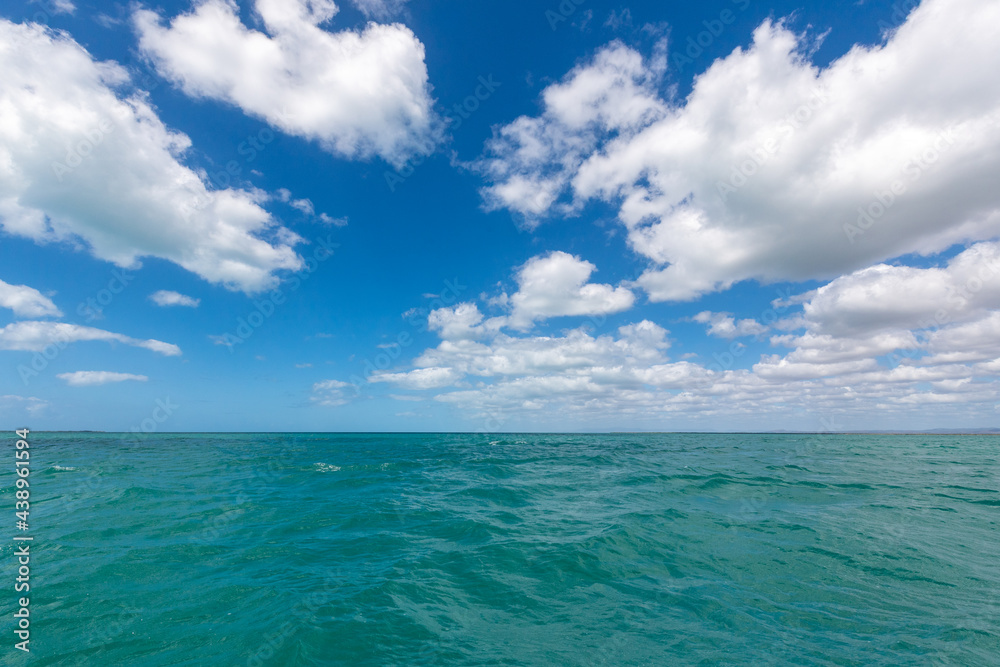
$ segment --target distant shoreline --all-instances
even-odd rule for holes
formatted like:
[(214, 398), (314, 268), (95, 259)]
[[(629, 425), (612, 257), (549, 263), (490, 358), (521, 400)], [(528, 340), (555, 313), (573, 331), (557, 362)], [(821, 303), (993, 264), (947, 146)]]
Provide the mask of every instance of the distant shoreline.
[(583, 432), (507, 432), (485, 433), (456, 431), (452, 432), (438, 431), (192, 431), (188, 432), (174, 431), (162, 431), (148, 434), (119, 431), (75, 430), (33, 430), (32, 433), (89, 434), (175, 435), (196, 435), (201, 434), (224, 435), (273, 434), (357, 435), (398, 435), (409, 434), (432, 435), (481, 435), (488, 436), (523, 435), (912, 435), (963, 436), (1000, 436), (1000, 429), (984, 429), (980, 430), (885, 431), (870, 430), (866, 431), (605, 431)]

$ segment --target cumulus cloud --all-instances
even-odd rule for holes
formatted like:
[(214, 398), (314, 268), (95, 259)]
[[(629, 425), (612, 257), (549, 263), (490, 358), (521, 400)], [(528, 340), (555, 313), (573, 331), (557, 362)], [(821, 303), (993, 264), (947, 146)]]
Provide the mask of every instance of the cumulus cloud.
[(164, 290), (159, 290), (148, 297), (154, 302), (161, 307), (174, 306), (180, 306), (196, 308), (200, 303), (200, 299), (184, 295), (174, 291)]
[[(428, 329), (438, 332), (441, 338), (449, 340), (477, 339), (486, 333), (486, 328), (481, 325), (483, 321), (483, 315), (475, 303), (465, 302), (452, 307), (445, 307), (437, 309), (431, 311), (428, 317)], [(502, 317), (495, 321), (498, 324), (502, 323)]]
[[(431, 392), (435, 400), (454, 406), (483, 421), (483, 428), (511, 427), (516, 424), (556, 428), (673, 427), (721, 429), (786, 427), (797, 419), (800, 427), (817, 430), (881, 427), (915, 428), (912, 409), (920, 405), (920, 417), (962, 425), (994, 414), (1000, 371), (1000, 313), (991, 307), (996, 278), (989, 270), (994, 244), (979, 244), (952, 258), (943, 268), (871, 267), (840, 278), (803, 295), (782, 295), (775, 303), (776, 313), (799, 307), (802, 311), (774, 324), (781, 333), (770, 337), (770, 344), (785, 351), (751, 358), (742, 342), (728, 342), (704, 353), (706, 363), (693, 363), (689, 354), (670, 360), (668, 331), (647, 319), (598, 336), (583, 327), (552, 336), (506, 333), (494, 318), (487, 320), (472, 301), (433, 312), (429, 320), (443, 340), (412, 359), (409, 369), (394, 369), (374, 374), (369, 381), (387, 383), (411, 390)], [(768, 328), (754, 319), (704, 310), (692, 319), (709, 325), (706, 334), (732, 340), (741, 335), (762, 336)], [(897, 313), (890, 307), (922, 283), (953, 285), (966, 299), (953, 318), (920, 324), (947, 300), (949, 290), (931, 291), (927, 304), (903, 303)], [(882, 310), (881, 321), (864, 307), (866, 297), (877, 300), (870, 310)], [(510, 298), (495, 303), (509, 308)]]
[(986, 361), (1000, 359), (1000, 312), (994, 311), (978, 320), (943, 328), (931, 332), (926, 342), (926, 349), (933, 355), (927, 359), (927, 363)]
[(564, 252), (557, 251), (546, 255), (533, 257), (517, 270), (515, 277), (518, 288), (512, 295), (503, 293), (488, 300), (489, 305), (498, 307), (508, 313), (486, 319), (475, 303), (465, 302), (452, 307), (444, 307), (431, 311), (428, 318), (428, 328), (437, 332), (444, 340), (472, 340), (496, 334), (505, 327), (521, 331), (529, 330), (538, 321), (561, 316), (602, 316), (630, 309), (636, 299), (628, 288), (587, 282), (596, 268), (592, 263)]
[(0, 329), (0, 350), (20, 350), (40, 352), (50, 345), (62, 347), (70, 343), (82, 341), (103, 341), (128, 345), (147, 349), (166, 356), (178, 356), (182, 353), (178, 346), (153, 339), (142, 340), (96, 328), (66, 323), (42, 321), (24, 321), (10, 324)]
[(655, 92), (656, 73), (647, 70), (640, 55), (618, 41), (598, 53), (590, 64), (576, 68), (565, 77), (564, 81), (550, 86), (543, 92), (544, 113), (537, 118), (522, 117), (500, 129), (487, 146), (489, 155), (480, 162), (480, 167), (494, 183), (483, 190), (489, 209), (506, 207), (520, 214), (529, 226), (535, 225), (540, 217), (552, 211), (571, 213), (577, 208), (572, 204), (557, 203), (557, 199), (583, 161), (608, 137), (630, 135), (664, 115), (668, 108)]
[(582, 329), (576, 329), (561, 337), (539, 336), (520, 337), (500, 334), (487, 344), (465, 341), (444, 341), (436, 348), (425, 351), (414, 363), (422, 367), (453, 368), (461, 372), (463, 376), (524, 375), (539, 372), (561, 372), (576, 368), (585, 368), (599, 364), (611, 368), (655, 363), (664, 360), (663, 351), (669, 347), (666, 329), (646, 320), (635, 324), (619, 328), (617, 338), (608, 335), (594, 337)]
[(1000, 307), (1000, 243), (991, 242), (975, 244), (954, 257), (943, 266), (926, 268), (880, 264), (842, 276), (803, 297), (803, 318), (811, 329), (839, 335), (851, 335), (893, 328), (922, 329), (981, 318)]
[(141, 91), (126, 97), (118, 92), (126, 88), (130, 79), (124, 69), (112, 62), (99, 62), (68, 36), (35, 24), (16, 24), (0, 19), (0, 153), (0, 223), (4, 231), (43, 243), (58, 240), (83, 241), (95, 256), (123, 267), (135, 267), (145, 255), (171, 261), (211, 282), (252, 293), (275, 285), (274, 271), (299, 269), (301, 261), (291, 246), (300, 240), (292, 232), (278, 225), (260, 205), (267, 197), (260, 192), (231, 189), (209, 191), (200, 176), (180, 162), (191, 141), (163, 125)]
[(347, 389), (353, 385), (346, 382), (331, 379), (315, 383), (312, 388), (312, 399), (315, 403), (326, 406), (334, 407), (346, 404), (350, 401), (350, 393)]
[(428, 367), (420, 368), (408, 372), (392, 373), (377, 373), (369, 377), (369, 382), (388, 382), (405, 389), (434, 389), (448, 386), (456, 382), (463, 374), (451, 368)]
[(991, 27), (1000, 21), (1000, 5), (990, 0), (925, 0), (881, 45), (856, 47), (824, 68), (815, 67), (804, 55), (810, 46), (780, 23), (766, 22), (755, 30), (750, 47), (736, 49), (696, 78), (688, 98), (679, 100), (659, 95), (658, 66), (617, 42), (543, 92), (541, 115), (520, 118), (496, 132), (481, 165), (491, 182), (484, 191), (487, 204), (537, 218), (571, 213), (593, 198), (616, 204), (631, 247), (651, 264), (638, 281), (653, 301), (688, 300), (747, 279), (765, 281), (827, 279), (908, 253), (934, 254), (956, 243), (993, 239), (1000, 231), (1000, 195), (992, 175), (1000, 171), (1000, 92), (991, 75), (1000, 65), (1000, 51)]
[(759, 336), (765, 333), (769, 328), (753, 319), (742, 319), (737, 321), (730, 313), (703, 311), (692, 317), (693, 321), (709, 325), (707, 334), (730, 339), (747, 336)]
[(116, 382), (131, 381), (137, 381), (144, 382), (148, 380), (147, 376), (134, 374), (103, 371), (76, 371), (76, 372), (57, 374), (57, 378), (64, 380), (69, 386), (92, 386)]
[(12, 285), (0, 280), (0, 307), (11, 309), (18, 317), (58, 317), (63, 314), (50, 299), (37, 290), (25, 285)]
[[(141, 50), (154, 61), (158, 71), (192, 97), (213, 99), (232, 104), (288, 134), (319, 142), (325, 150), (354, 159), (377, 155), (400, 165), (411, 153), (426, 152), (435, 140), (436, 126), (422, 44), (407, 27), (399, 24), (383, 25), (370, 23), (362, 30), (325, 31), (321, 26), (335, 16), (339, 8), (329, 0), (256, 0), (254, 7), (268, 34), (246, 27), (241, 21), (237, 5), (230, 0), (202, 0), (190, 12), (176, 17), (165, 27), (159, 15), (143, 8), (133, 14)], [(382, 3), (367, 2), (361, 5), (373, 10)]]
[(518, 291), (509, 298), (512, 311), (508, 321), (509, 326), (520, 330), (528, 329), (537, 320), (560, 316), (577, 315), (602, 315), (624, 311), (632, 307), (635, 298), (627, 288), (587, 282), (596, 267), (592, 263), (558, 250), (546, 256), (532, 258), (517, 272)]

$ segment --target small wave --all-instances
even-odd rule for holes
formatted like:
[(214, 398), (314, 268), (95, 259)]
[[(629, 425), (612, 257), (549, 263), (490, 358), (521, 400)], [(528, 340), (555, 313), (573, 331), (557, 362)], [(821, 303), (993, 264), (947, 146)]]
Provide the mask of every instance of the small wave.
[(341, 470), (341, 467), (329, 464), (319, 462), (314, 464), (315, 469), (321, 472), (335, 472)]
[(58, 471), (74, 471), (78, 468), (70, 466), (63, 466), (55, 465), (54, 467), (53, 465), (53, 470)]

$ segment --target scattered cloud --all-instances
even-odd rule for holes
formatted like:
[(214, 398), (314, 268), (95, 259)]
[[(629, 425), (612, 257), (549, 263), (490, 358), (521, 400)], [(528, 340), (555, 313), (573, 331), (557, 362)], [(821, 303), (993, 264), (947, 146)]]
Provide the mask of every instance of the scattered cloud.
[(42, 399), (35, 397), (25, 397), (17, 395), (0, 395), (0, 407), (9, 418), (18, 411), (24, 411), (28, 416), (32, 416), (42, 411), (49, 406), (48, 402)]
[(709, 325), (707, 332), (710, 335), (730, 339), (748, 336), (760, 336), (768, 331), (769, 328), (753, 319), (742, 319), (737, 322), (731, 313), (704, 311), (694, 316), (692, 320), (696, 322)]
[(544, 257), (531, 258), (517, 273), (518, 291), (510, 297), (512, 311), (507, 324), (515, 329), (526, 330), (537, 320), (570, 315), (604, 315), (623, 311), (631, 308), (635, 300), (634, 296), (627, 288), (587, 282), (596, 267), (591, 263), (558, 250)]
[(1000, 307), (1000, 242), (974, 244), (940, 267), (920, 268), (879, 264), (840, 277), (802, 297), (804, 323), (810, 330), (839, 335), (856, 335), (890, 329), (914, 329), (935, 328), (951, 323), (979, 319)]
[(99, 385), (116, 382), (131, 381), (137, 381), (144, 382), (148, 380), (147, 376), (134, 374), (103, 371), (77, 371), (75, 372), (58, 374), (57, 377), (65, 381), (69, 386), (90, 386)]
[[(365, 158), (376, 154), (397, 165), (414, 153), (426, 153), (436, 140), (437, 122), (433, 113), (422, 43), (402, 24), (381, 25), (370, 22), (364, 29), (330, 32), (320, 27), (331, 20), (339, 9), (331, 0), (256, 0), (254, 7), (268, 34), (246, 27), (241, 21), (237, 5), (229, 0), (201, 0), (191, 12), (175, 17), (166, 27), (157, 13), (140, 8), (133, 16), (141, 50), (153, 60), (159, 72), (192, 97), (214, 99), (234, 105), (290, 135), (318, 141), (325, 150), (350, 158)], [(360, 7), (374, 11), (388, 3), (360, 2)]]
[(66, 323), (42, 321), (23, 321), (10, 324), (0, 329), (0, 350), (19, 350), (40, 352), (50, 345), (61, 347), (71, 343), (83, 341), (103, 341), (128, 345), (147, 349), (166, 356), (178, 356), (182, 353), (178, 346), (153, 339), (141, 340), (96, 328)]
[(610, 28), (614, 31), (617, 31), (623, 28), (632, 28), (632, 18), (630, 10), (628, 8), (624, 8), (619, 11), (614, 10), (613, 9), (603, 25)]
[(407, 0), (352, 0), (352, 4), (356, 6), (366, 17), (383, 20), (399, 15), (405, 8)]
[(11, 309), (17, 317), (58, 317), (63, 316), (61, 312), (50, 299), (37, 290), (25, 285), (12, 285), (0, 280), (0, 307)]
[(0, 92), (0, 224), (5, 232), (44, 243), (63, 240), (86, 244), (93, 255), (122, 267), (137, 267), (142, 256), (156, 257), (171, 261), (209, 281), (252, 293), (276, 284), (275, 271), (300, 269), (301, 260), (291, 247), (301, 239), (277, 224), (260, 205), (267, 197), (260, 192), (231, 189), (209, 191), (201, 177), (180, 162), (191, 141), (187, 137), (164, 126), (142, 92), (124, 95), (130, 79), (126, 71), (114, 62), (99, 62), (65, 33), (55, 32), (36, 24), (16, 24), (0, 19), (0, 74), (5, 82)]
[(50, 11), (55, 14), (74, 14), (76, 10), (76, 4), (71, 0), (29, 0), (33, 3), (40, 3), (44, 2), (46, 11)]
[[(813, 291), (776, 299), (775, 306), (791, 315), (773, 324), (782, 333), (770, 336), (770, 344), (787, 352), (760, 355), (755, 364), (736, 337), (765, 335), (769, 329), (755, 319), (705, 310), (691, 319), (707, 325), (707, 335), (732, 341), (701, 355), (686, 353), (671, 361), (669, 332), (647, 319), (599, 336), (582, 327), (554, 336), (504, 333), (505, 316), (486, 320), (474, 301), (432, 311), (427, 325), (443, 339), (437, 346), (422, 351), (407, 369), (381, 371), (368, 379), (415, 391), (428, 391), (435, 400), (462, 408), (466, 413), (496, 421), (499, 415), (528, 424), (553, 426), (559, 418), (572, 425), (600, 428), (615, 424), (658, 426), (680, 423), (699, 428), (747, 427), (751, 422), (765, 428), (807, 413), (821, 414), (831, 423), (842, 415), (878, 421), (901, 418), (919, 404), (924, 416), (937, 415), (939, 419), (970, 419), (995, 405), (1000, 371), (1000, 314), (994, 301), (1000, 297), (1000, 244), (982, 242), (953, 257), (944, 267), (920, 269), (879, 265), (843, 276)], [(511, 299), (496, 301), (495, 305), (510, 308)], [(702, 355), (706, 363), (691, 361)]]
[(348, 388), (353, 386), (349, 383), (331, 379), (315, 383), (312, 388), (312, 400), (320, 405), (334, 407), (344, 405), (351, 401)]
[[(428, 317), (428, 328), (438, 333), (442, 339), (451, 340), (471, 340), (482, 337), (486, 332), (486, 328), (482, 326), (483, 316), (475, 303), (465, 302), (452, 307), (444, 307), (431, 311)], [(506, 318), (497, 318), (493, 321), (497, 328), (504, 322)]]
[(579, 208), (578, 202), (558, 201), (575, 173), (585, 160), (599, 148), (603, 137), (633, 134), (666, 114), (668, 106), (656, 95), (655, 86), (658, 77), (646, 69), (640, 54), (614, 41), (609, 47), (600, 51), (590, 64), (573, 69), (560, 83), (550, 85), (541, 93), (545, 112), (537, 118), (523, 116), (499, 129), (487, 145), (487, 156), (480, 161), (479, 168), (493, 183), (482, 190), (490, 210), (506, 207), (519, 214), (529, 227), (535, 226), (546, 214), (574, 214)]
[(198, 307), (200, 303), (200, 299), (184, 295), (174, 291), (164, 290), (160, 290), (150, 295), (150, 299), (156, 304), (163, 307), (172, 306), (181, 306), (194, 308)]
[(452, 384), (463, 375), (452, 368), (429, 367), (427, 368), (419, 368), (408, 372), (396, 373), (376, 373), (369, 377), (369, 382), (389, 382), (405, 389), (433, 389), (447, 386)]
[[(654, 301), (689, 300), (747, 279), (766, 281), (827, 279), (908, 253), (931, 255), (956, 243), (991, 240), (1000, 232), (1000, 194), (991, 175), (1000, 171), (1000, 91), (990, 74), (1000, 66), (1000, 55), (991, 26), (1000, 22), (1000, 5), (990, 0), (924, 0), (881, 45), (855, 47), (823, 69), (803, 57), (811, 45), (778, 22), (766, 21), (754, 31), (752, 44), (716, 61), (695, 79), (691, 93), (683, 101), (660, 95), (662, 64), (658, 58), (645, 63), (637, 52), (615, 41), (542, 93), (542, 114), (520, 118), (498, 130), (479, 166), (492, 182), (483, 190), (488, 207), (505, 207), (535, 223), (547, 216), (573, 214), (592, 198), (616, 205), (631, 247), (650, 264), (637, 282)], [(950, 48), (961, 42), (961, 58)]]
[(538, 321), (561, 316), (601, 316), (626, 310), (634, 304), (634, 295), (627, 288), (587, 282), (596, 267), (591, 263), (564, 252), (557, 251), (547, 255), (533, 257), (516, 271), (515, 278), (519, 289), (511, 296), (504, 292), (486, 300), (488, 305), (502, 309), (510, 313), (485, 319), (477, 304), (465, 302), (431, 311), (428, 317), (428, 328), (438, 333), (444, 340), (473, 340), (497, 334), (504, 327), (526, 332)]

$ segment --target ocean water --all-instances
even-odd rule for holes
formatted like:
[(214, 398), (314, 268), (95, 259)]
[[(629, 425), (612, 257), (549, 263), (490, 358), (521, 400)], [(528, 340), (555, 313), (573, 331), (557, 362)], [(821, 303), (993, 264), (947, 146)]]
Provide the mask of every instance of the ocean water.
[(7, 665), (212, 665), (1000, 665), (1000, 438), (983, 436), (761, 435), (178, 434), (146, 435), (31, 433), (31, 654), (14, 650), (15, 579), (13, 433), (0, 476), (9, 525), (0, 556), (2, 636), (0, 663)]

